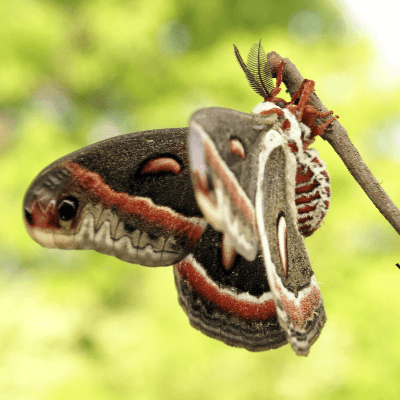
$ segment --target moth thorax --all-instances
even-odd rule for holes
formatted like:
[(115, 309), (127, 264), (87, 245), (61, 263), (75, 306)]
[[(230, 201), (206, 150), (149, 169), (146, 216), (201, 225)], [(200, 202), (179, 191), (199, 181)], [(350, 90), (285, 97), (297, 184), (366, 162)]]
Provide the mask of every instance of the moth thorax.
[(295, 196), (295, 200), (297, 211), (297, 218), (300, 233), (305, 237), (309, 236), (319, 228), (329, 208), (331, 192), (330, 189), (330, 179), (325, 164), (319, 157), (317, 150), (313, 149), (307, 149), (296, 154), (297, 166)]

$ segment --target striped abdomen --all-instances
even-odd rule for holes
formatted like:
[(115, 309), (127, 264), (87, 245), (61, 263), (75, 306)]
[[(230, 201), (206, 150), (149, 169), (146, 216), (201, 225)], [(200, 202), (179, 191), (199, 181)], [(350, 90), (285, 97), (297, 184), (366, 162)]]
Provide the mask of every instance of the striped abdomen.
[(330, 187), (330, 179), (325, 164), (320, 158), (316, 149), (309, 149), (302, 152), (302, 157), (297, 159), (297, 165), (298, 165), (296, 177), (295, 199), (298, 215), (298, 220), (299, 230), (303, 236), (308, 237), (319, 228), (324, 218), (329, 207), (331, 194)]

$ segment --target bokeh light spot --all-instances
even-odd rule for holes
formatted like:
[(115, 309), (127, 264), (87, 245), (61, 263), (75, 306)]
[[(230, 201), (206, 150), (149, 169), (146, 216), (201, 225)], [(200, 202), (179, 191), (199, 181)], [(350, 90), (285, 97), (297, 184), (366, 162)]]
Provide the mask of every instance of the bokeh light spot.
[(176, 21), (171, 21), (166, 23), (159, 29), (158, 36), (158, 46), (160, 51), (166, 56), (175, 56), (180, 55), (188, 49), (190, 45), (190, 37), (188, 29), (182, 24)]
[(322, 23), (321, 19), (317, 13), (309, 11), (299, 11), (292, 16), (289, 21), (288, 28), (289, 33), (293, 40), (298, 42), (307, 43), (311, 43), (315, 42), (320, 38), (322, 31)]

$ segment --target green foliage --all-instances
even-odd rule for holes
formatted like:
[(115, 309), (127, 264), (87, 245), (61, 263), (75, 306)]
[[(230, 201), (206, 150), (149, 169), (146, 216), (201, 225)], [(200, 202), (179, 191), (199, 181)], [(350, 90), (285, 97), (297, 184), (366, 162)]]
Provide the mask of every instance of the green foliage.
[(253, 43), (262, 38), (264, 47), (290, 58), (305, 76), (316, 81), (318, 96), (337, 114), (370, 168), (396, 203), (400, 205), (398, 110), (400, 106), (399, 88), (383, 91), (368, 84), (369, 67), (376, 56), (367, 41), (356, 37), (329, 2), (295, 2), (210, 0), (180, 2), (176, 0), (106, 0), (44, 1), (4, 0), (0, 6), (1, 55), (0, 72), (0, 206), (1, 212), (0, 237), (0, 398), (28, 400), (99, 399), (322, 399), (389, 398), (399, 397), (400, 320), (400, 272), (394, 264), (400, 263), (399, 238), (359, 188), (328, 144), (318, 138), (316, 144), (331, 173), (333, 198), (325, 225), (306, 242), (323, 295), (329, 320), (307, 359), (297, 358), (288, 346), (274, 351), (255, 354), (226, 346), (192, 329), (177, 302), (171, 268), (146, 269), (91, 252), (67, 252), (40, 248), (24, 231), (21, 211), (23, 194), (36, 174), (52, 161), (80, 147), (112, 135), (139, 130), (186, 125), (191, 114), (200, 107), (221, 106), (249, 112), (260, 99), (249, 87), (233, 55), (234, 42), (245, 56)]

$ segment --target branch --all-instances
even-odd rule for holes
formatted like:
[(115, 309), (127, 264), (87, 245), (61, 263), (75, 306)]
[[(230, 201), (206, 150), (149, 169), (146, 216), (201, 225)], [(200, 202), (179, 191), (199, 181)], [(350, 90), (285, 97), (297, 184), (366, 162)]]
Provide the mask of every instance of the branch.
[[(383, 215), (396, 231), (400, 234), (400, 211), (382, 188), (362, 159), (358, 152), (350, 140), (344, 127), (335, 119), (321, 137), (325, 140), (327, 140), (342, 160), (348, 170), (370, 199), (378, 210)], [(283, 81), (291, 97), (298, 90), (304, 79), (294, 64), (287, 58), (283, 59), (280, 55), (275, 52), (268, 53), (268, 58), (272, 65), (272, 73), (275, 78), (282, 59), (285, 63), (283, 73)], [(310, 104), (320, 111), (328, 111), (314, 92), (310, 99)]]

